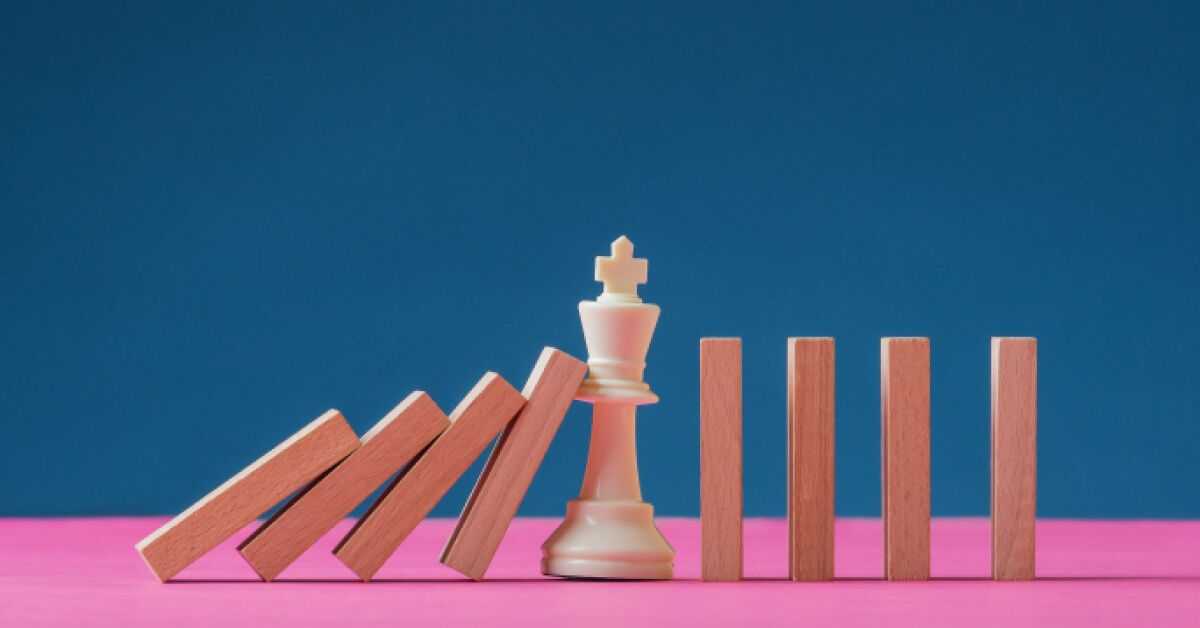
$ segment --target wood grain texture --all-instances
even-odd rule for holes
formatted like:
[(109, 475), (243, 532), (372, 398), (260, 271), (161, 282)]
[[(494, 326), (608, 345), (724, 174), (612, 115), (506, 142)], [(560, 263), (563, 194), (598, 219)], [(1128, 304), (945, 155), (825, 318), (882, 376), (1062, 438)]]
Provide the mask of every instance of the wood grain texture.
[(929, 342), (928, 338), (883, 338), (881, 343), (882, 453), (883, 487), (884, 570), (887, 580), (927, 580), (930, 574), (930, 365)]
[(451, 414), (450, 425), (411, 466), (397, 477), (335, 548), (333, 553), (364, 581), (369, 581), (402, 542), (429, 513), (440, 499), (525, 403), (521, 394), (497, 374), (489, 372), (476, 385)]
[(740, 581), (743, 575), (743, 484), (742, 461), (742, 383), (741, 338), (701, 338), (700, 344), (701, 505), (701, 576), (704, 581)]
[(812, 581), (831, 580), (834, 576), (834, 485), (835, 405), (835, 344), (833, 338), (789, 338), (788, 343), (788, 484), (789, 578), (794, 581)]
[(426, 393), (418, 391), (411, 394), (383, 418), (363, 437), (361, 446), (335, 467), (292, 499), (239, 546), (239, 552), (265, 581), (272, 580), (390, 477), (408, 463), (449, 426), (449, 420)]
[(543, 350), (522, 391), (526, 404), (504, 430), (493, 449), (440, 557), (442, 563), (477, 581), (483, 578), (504, 535), (515, 515), (587, 371), (586, 363), (548, 346)]
[(1031, 580), (1035, 578), (1035, 542), (1037, 467), (1037, 340), (1033, 338), (992, 338), (991, 350), (991, 457), (992, 577), (997, 580)]
[(164, 582), (260, 516), (269, 509), (323, 473), (358, 448), (360, 441), (339, 411), (330, 410), (278, 445), (137, 544), (136, 549), (159, 579)]

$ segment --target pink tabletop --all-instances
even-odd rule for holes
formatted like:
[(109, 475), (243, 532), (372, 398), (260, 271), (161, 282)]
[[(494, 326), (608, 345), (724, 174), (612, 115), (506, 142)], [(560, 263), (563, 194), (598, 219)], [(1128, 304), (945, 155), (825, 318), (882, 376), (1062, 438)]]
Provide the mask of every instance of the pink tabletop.
[(133, 549), (135, 542), (162, 523), (162, 518), (107, 518), (103, 519), (0, 519), (0, 625), (72, 624), (232, 626), (274, 624), (313, 625), (355, 621), (455, 625), (582, 625), (586, 626), (844, 624), (1019, 626), (1031, 624), (1148, 625), (1200, 625), (1200, 522), (1124, 522), (1040, 521), (1038, 528), (1038, 582), (989, 582), (988, 525), (986, 519), (940, 519), (933, 523), (931, 583), (892, 583), (881, 581), (881, 532), (878, 520), (840, 519), (837, 525), (836, 582), (793, 583), (786, 581), (785, 524), (776, 518), (746, 521), (746, 581), (737, 583), (698, 582), (699, 527), (696, 519), (659, 519), (660, 526), (677, 551), (677, 580), (669, 582), (565, 581), (542, 577), (538, 572), (539, 546), (557, 523), (547, 519), (519, 519), (508, 532), (484, 583), (469, 582), (436, 561), (454, 522), (434, 519), (423, 523), (370, 584), (360, 583), (328, 552), (349, 521), (307, 553), (275, 583), (261, 583), (228, 542), (166, 584), (158, 583)]

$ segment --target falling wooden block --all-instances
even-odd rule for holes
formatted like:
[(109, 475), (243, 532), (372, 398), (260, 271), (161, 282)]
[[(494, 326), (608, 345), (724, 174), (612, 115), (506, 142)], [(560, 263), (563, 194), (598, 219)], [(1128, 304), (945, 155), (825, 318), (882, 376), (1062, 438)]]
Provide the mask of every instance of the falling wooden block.
[(701, 532), (701, 576), (704, 581), (739, 581), (743, 574), (742, 393), (741, 368), (741, 340), (737, 338), (702, 338), (700, 344)]
[(272, 580), (390, 477), (408, 463), (449, 426), (449, 420), (426, 393), (418, 391), (413, 393), (384, 417), (362, 438), (362, 446), (313, 484), (300, 493), (254, 532), (238, 549), (246, 560), (265, 581)]
[(883, 487), (884, 570), (887, 580), (927, 580), (930, 574), (930, 361), (928, 338), (884, 338), (881, 342), (882, 455)]
[(136, 549), (159, 579), (164, 582), (260, 516), (269, 509), (339, 462), (359, 447), (359, 439), (338, 411), (330, 410), (284, 441), (137, 544)]
[(835, 395), (834, 383), (835, 347), (833, 338), (790, 338), (788, 342), (788, 485), (789, 575), (792, 581), (817, 581), (834, 579), (834, 481)]
[(526, 402), (520, 393), (498, 375), (488, 372), (476, 385), (451, 414), (450, 425), (409, 468), (397, 477), (335, 548), (333, 553), (364, 581), (369, 581), (383, 564), (456, 481)]
[(997, 580), (1032, 580), (1035, 576), (1036, 468), (1037, 446), (1037, 340), (1033, 338), (991, 338), (991, 375), (992, 577)]
[(543, 350), (521, 394), (527, 401), (514, 420), (505, 428), (492, 451), (441, 555), (442, 563), (475, 580), (482, 579), (542, 460), (587, 371), (587, 365), (575, 358), (554, 348), (547, 347)]

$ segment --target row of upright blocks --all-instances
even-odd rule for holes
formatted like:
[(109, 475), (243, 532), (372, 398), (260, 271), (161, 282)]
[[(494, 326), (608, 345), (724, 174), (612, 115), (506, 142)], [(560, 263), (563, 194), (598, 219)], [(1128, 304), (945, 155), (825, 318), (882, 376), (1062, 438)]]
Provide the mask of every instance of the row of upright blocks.
[[(884, 577), (889, 580), (924, 580), (930, 577), (930, 355), (928, 338), (883, 338), (881, 342), (882, 504)], [(834, 436), (835, 432), (834, 345), (833, 338), (792, 338), (788, 339), (787, 395), (787, 470), (788, 554), (789, 578), (798, 581), (831, 580), (834, 576)], [(1035, 338), (1004, 337), (991, 339), (991, 571), (995, 580), (1031, 580), (1035, 576), (1037, 345)], [(734, 581), (742, 579), (742, 423), (741, 340), (736, 338), (705, 338), (700, 341), (701, 453), (701, 572), (705, 581)]]

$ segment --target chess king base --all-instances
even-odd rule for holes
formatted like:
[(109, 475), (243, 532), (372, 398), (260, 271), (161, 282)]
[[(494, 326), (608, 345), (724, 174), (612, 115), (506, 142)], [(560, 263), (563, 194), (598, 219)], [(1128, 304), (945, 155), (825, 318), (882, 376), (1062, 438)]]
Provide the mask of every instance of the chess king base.
[(580, 497), (568, 502), (565, 520), (543, 545), (542, 572), (546, 575), (569, 577), (649, 580), (672, 579), (674, 551), (653, 522), (653, 505), (642, 501), (636, 460), (635, 404), (599, 401), (595, 406), (589, 457)]
[(664, 580), (673, 578), (674, 551), (653, 523), (653, 505), (639, 501), (571, 500), (567, 505), (566, 520), (543, 545), (542, 574), (578, 578)]

